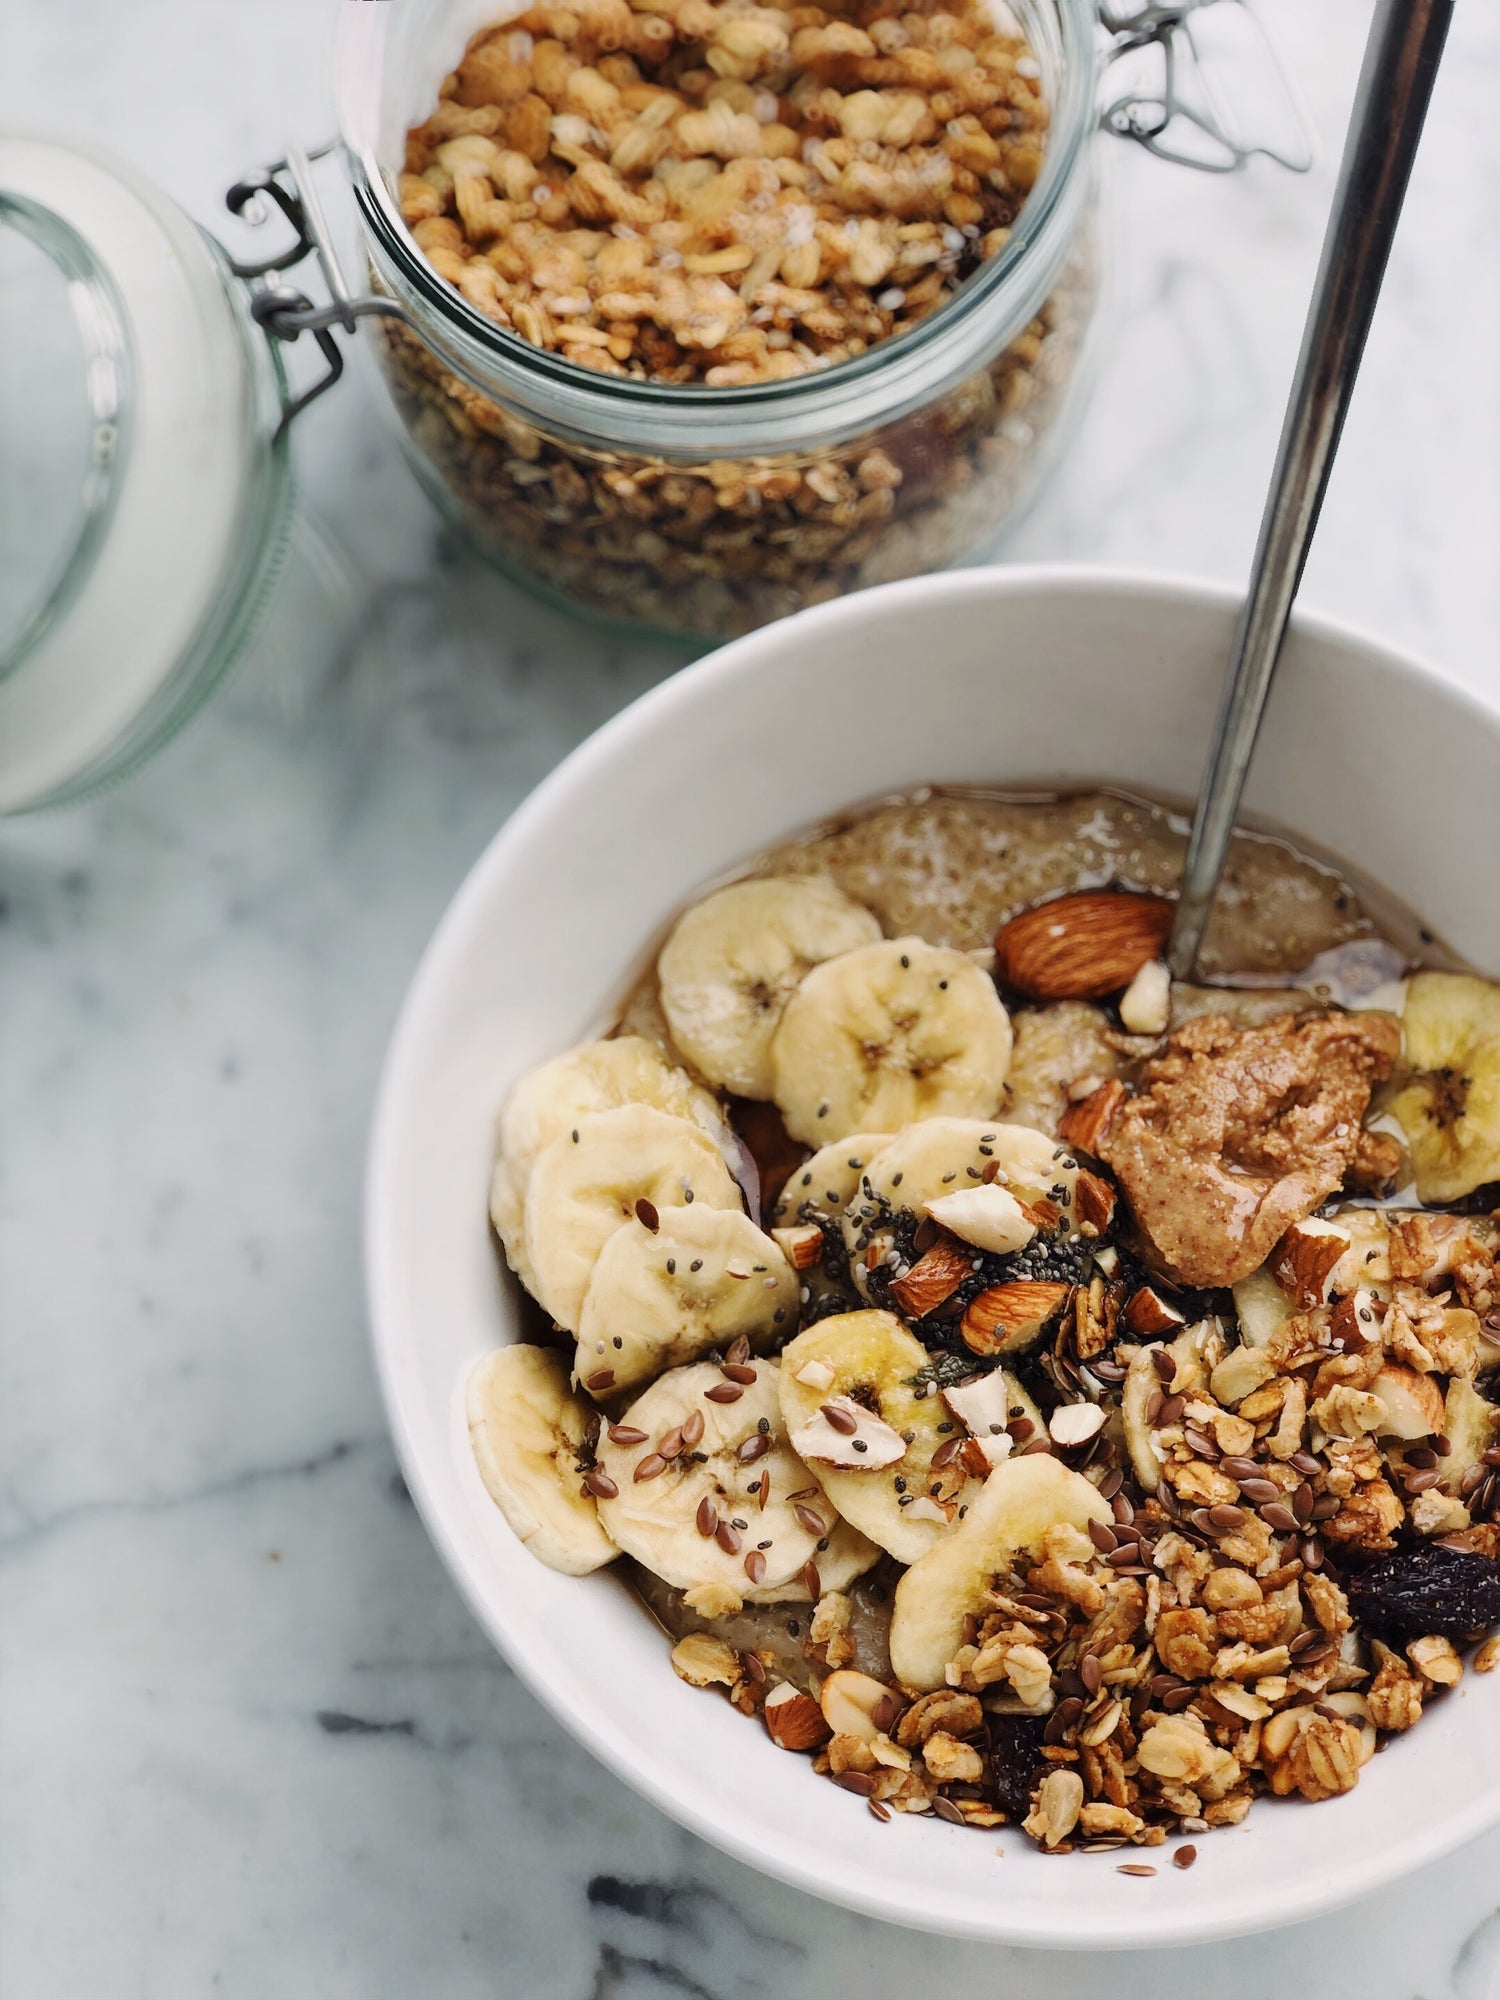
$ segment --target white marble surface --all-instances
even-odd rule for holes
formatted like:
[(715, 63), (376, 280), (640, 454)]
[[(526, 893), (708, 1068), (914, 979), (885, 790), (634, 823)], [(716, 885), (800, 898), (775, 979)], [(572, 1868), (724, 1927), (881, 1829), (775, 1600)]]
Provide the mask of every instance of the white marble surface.
[[(368, 1361), (359, 1281), (358, 1190), (365, 1123), (381, 1048), (414, 956), (467, 863), (518, 799), (580, 737), (679, 657), (605, 638), (525, 600), (452, 548), (398, 461), (367, 375), (310, 414), (297, 442), (304, 487), (360, 564), (363, 632), (345, 672), (317, 677), (298, 641), (259, 662), (147, 777), (101, 805), (0, 830), (0, 1758), (0, 1988), (9, 2000), (285, 1995), (592, 2000), (801, 2000), (839, 1990), (890, 2000), (911, 1990), (1123, 1995), (1468, 2000), (1500, 1992), (1500, 1836), (1366, 1906), (1259, 1941), (1111, 1961), (964, 1947), (879, 1928), (764, 1881), (686, 1836), (596, 1768), (537, 1707), (474, 1631), (403, 1497)], [(1197, 179), (1121, 151), (1113, 163), (1117, 292), (1108, 363), (1083, 438), (1010, 553), (1240, 577), (1244, 574), (1368, 12), (1357, 0), (1265, 0), (1325, 150), (1315, 175)], [(1304, 597), (1421, 651), (1497, 694), (1500, 336), (1500, 17), (1476, 0), (1460, 16)], [(0, 50), (0, 116), (117, 145), (207, 221), (237, 171), (329, 127), (329, 10), (308, 0), (9, 0)]]

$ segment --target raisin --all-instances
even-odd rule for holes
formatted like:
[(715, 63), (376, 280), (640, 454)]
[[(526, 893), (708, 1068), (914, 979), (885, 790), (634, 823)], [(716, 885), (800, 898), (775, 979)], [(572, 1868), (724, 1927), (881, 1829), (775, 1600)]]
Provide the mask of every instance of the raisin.
[(1031, 1791), (1048, 1765), (1041, 1755), (1046, 1718), (1042, 1716), (989, 1714), (988, 1727), (991, 1773), (996, 1802), (1016, 1822), (1023, 1820), (1031, 1809)]
[(1359, 1619), (1375, 1632), (1401, 1637), (1436, 1634), (1454, 1638), (1480, 1630), (1500, 1621), (1500, 1564), (1476, 1552), (1430, 1544), (1381, 1557), (1348, 1582), (1349, 1603)]

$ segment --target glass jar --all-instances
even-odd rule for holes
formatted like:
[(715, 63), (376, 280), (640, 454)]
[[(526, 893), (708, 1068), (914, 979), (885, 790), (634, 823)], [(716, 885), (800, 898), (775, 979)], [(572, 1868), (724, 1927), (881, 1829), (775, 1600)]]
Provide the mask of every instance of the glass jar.
[(0, 396), (0, 462), (6, 470), (0, 541), (0, 813), (75, 799), (120, 777), (172, 736), (218, 683), (254, 629), (284, 559), (291, 518), (290, 458), (282, 422), (287, 390), (277, 347), (253, 321), (251, 297), (217, 244), (123, 162), (88, 148), (25, 135), (0, 135), (0, 323), (8, 366)]
[[(402, 222), (396, 191), (407, 129), (430, 111), (456, 55), (508, 0), (348, 0), (338, 62), (344, 146), (300, 151), (236, 184), (227, 205), (241, 220), (279, 223), (280, 247), (240, 262), (125, 163), (90, 147), (0, 132), (0, 618), (0, 814), (75, 800), (123, 777), (177, 733), (263, 625), (270, 664), (296, 657), (303, 682), (337, 654), (353, 603), (344, 559), (293, 501), (288, 426), (343, 370), (338, 336), (370, 317), (417, 471), (439, 504), (493, 560), (570, 608), (705, 639), (726, 636), (842, 592), (973, 556), (1014, 520), (1046, 468), (1076, 389), (1095, 292), (1091, 147), (1100, 54), (1152, 55), (1160, 80), (1117, 94), (1102, 122), (1164, 155), (1227, 171), (1259, 151), (1177, 96), (1204, 15), (1252, 17), (1234, 0), (1013, 0), (1052, 115), (1041, 173), (1003, 248), (926, 321), (822, 372), (741, 388), (678, 386), (594, 374), (503, 329), (439, 276)], [(371, 289), (351, 287), (326, 221), (312, 161), (343, 163), (354, 189)], [(292, 388), (280, 353), (291, 342), (311, 351), (316, 372)], [(308, 298), (286, 275), (296, 267), (320, 273), (322, 299)]]
[(427, 117), (471, 34), (504, 12), (499, 0), (400, 0), (400, 4), (346, 8), (340, 48), (341, 116), (374, 288), (401, 309), (377, 329), (381, 361), (418, 476), (438, 505), (485, 554), (527, 586), (602, 617), (700, 638), (720, 639), (864, 586), (942, 567), (989, 550), (1027, 504), (1052, 459), (1078, 380), (1097, 291), (1090, 137), (1096, 128), (1097, 23), (1093, 0), (1016, 0), (1013, 12), (1038, 64), (1050, 117), (1042, 169), (1002, 249), (927, 319), (850, 360), (787, 379), (731, 389), (597, 374), (532, 344), (487, 316), (433, 268), (403, 221), (396, 188), (407, 129)]

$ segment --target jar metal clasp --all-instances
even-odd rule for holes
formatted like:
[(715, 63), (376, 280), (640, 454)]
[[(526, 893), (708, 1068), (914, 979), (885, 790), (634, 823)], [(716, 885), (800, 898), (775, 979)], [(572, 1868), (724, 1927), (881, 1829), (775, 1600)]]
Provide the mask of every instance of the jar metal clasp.
[[(278, 438), (298, 415), (341, 377), (345, 361), (332, 329), (353, 333), (359, 319), (375, 315), (407, 319), (405, 308), (396, 300), (375, 294), (354, 294), (343, 272), (311, 165), (340, 151), (335, 141), (310, 151), (289, 146), (286, 158), (250, 174), (232, 186), (224, 199), (231, 214), (254, 227), (263, 226), (277, 214), (292, 228), (292, 241), (263, 260), (230, 260), (234, 275), (249, 287), (251, 315), (273, 339), (291, 343), (310, 333), (323, 358), (324, 372), (284, 404), (276, 433)], [(319, 306), (304, 292), (283, 282), (283, 274), (313, 256), (329, 299)]]
[[(1100, 109), (1100, 126), (1169, 162), (1215, 173), (1234, 173), (1259, 156), (1296, 173), (1307, 172), (1315, 157), (1308, 122), (1271, 40), (1247, 0), (1138, 0), (1134, 5), (1098, 0), (1097, 15), (1107, 38), (1105, 61), (1111, 71), (1123, 64), (1125, 87)], [(1243, 97), (1246, 77), (1257, 78), (1267, 123), (1274, 117), (1285, 137), (1276, 143), (1249, 135), (1223, 86), (1232, 74)]]

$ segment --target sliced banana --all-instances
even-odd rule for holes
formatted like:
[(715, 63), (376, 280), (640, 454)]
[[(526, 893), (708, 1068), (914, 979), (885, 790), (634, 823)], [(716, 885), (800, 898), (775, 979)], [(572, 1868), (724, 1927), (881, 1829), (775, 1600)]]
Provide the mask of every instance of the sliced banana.
[(662, 1006), (677, 1046), (709, 1080), (741, 1096), (764, 1100), (772, 1095), (771, 1041), (787, 1001), (813, 966), (881, 938), (878, 920), (824, 877), (768, 877), (735, 883), (706, 897), (683, 914), (659, 956), (658, 975)]
[(1382, 1108), (1394, 1112), (1407, 1136), (1419, 1198), (1424, 1202), (1456, 1201), (1487, 1182), (1500, 1180), (1500, 986), (1467, 974), (1420, 972), (1409, 981), (1402, 1023), (1404, 1061), (1411, 1073), (1383, 1097)]
[(1012, 1048), (1011, 1022), (990, 978), (965, 954), (912, 937), (867, 944), (813, 968), (787, 1003), (769, 1049), (774, 1097), (789, 1131), (810, 1146), (855, 1130), (898, 1127), (936, 1115), (991, 1117), (1000, 1103)]
[(860, 1185), (862, 1176), (876, 1153), (891, 1141), (891, 1133), (858, 1132), (824, 1146), (812, 1154), (787, 1180), (772, 1211), (772, 1226), (786, 1226), (796, 1222), (805, 1204), (821, 1214), (839, 1219)]
[(1443, 1434), (1450, 1447), (1449, 1453), (1441, 1462), (1443, 1488), (1451, 1495), (1460, 1495), (1465, 1476), (1484, 1466), (1483, 1455), (1497, 1440), (1495, 1421), (1500, 1411), (1460, 1375), (1449, 1381), (1444, 1406)]
[[(600, 1518), (617, 1545), (677, 1590), (714, 1582), (764, 1602), (797, 1595), (804, 1566), (823, 1557), (819, 1542), (831, 1538), (838, 1515), (819, 1482), (790, 1449), (780, 1415), (777, 1363), (761, 1360), (750, 1383), (731, 1383), (716, 1363), (698, 1362), (663, 1374), (600, 1439), (597, 1465), (617, 1491), (600, 1496)], [(714, 1400), (730, 1388), (741, 1391), (732, 1401)]]
[(1153, 1493), (1163, 1477), (1163, 1465), (1152, 1441), (1152, 1427), (1147, 1411), (1153, 1392), (1163, 1387), (1154, 1365), (1155, 1345), (1139, 1349), (1129, 1364), (1121, 1392), (1121, 1414), (1125, 1441), (1135, 1476), (1145, 1493)]
[[(1149, 1412), (1153, 1392), (1175, 1393), (1203, 1387), (1223, 1350), (1222, 1331), (1216, 1318), (1208, 1318), (1188, 1326), (1169, 1343), (1154, 1342), (1137, 1350), (1129, 1364), (1121, 1392), (1121, 1415), (1124, 1438), (1136, 1478), (1144, 1490), (1152, 1493), (1163, 1477), (1163, 1466), (1152, 1439), (1154, 1427)], [(1158, 1372), (1155, 1356), (1165, 1352), (1174, 1364), (1170, 1378)]]
[(636, 1216), (615, 1230), (601, 1249), (584, 1294), (574, 1373), (585, 1384), (597, 1369), (609, 1371), (608, 1397), (631, 1388), (744, 1335), (757, 1350), (796, 1330), (799, 1286), (797, 1276), (777, 1245), (741, 1211), (695, 1204), (660, 1209), (654, 1231)]
[(890, 1633), (890, 1656), (894, 1673), (908, 1690), (931, 1691), (946, 1685), (946, 1667), (962, 1646), (965, 1617), (983, 1609), (995, 1578), (1007, 1575), (1017, 1552), (1040, 1555), (1047, 1532), (1061, 1525), (1085, 1532), (1090, 1522), (1109, 1523), (1112, 1510), (1089, 1481), (1047, 1454), (1034, 1454), (1008, 1460), (991, 1473), (954, 1530), (909, 1568), (896, 1587)]
[(825, 1220), (835, 1225), (832, 1234), (835, 1254), (829, 1258), (827, 1239), (815, 1248), (815, 1261), (799, 1270), (806, 1293), (804, 1318), (813, 1317), (813, 1307), (828, 1311), (825, 1301), (834, 1296), (845, 1310), (856, 1302), (849, 1293), (848, 1276), (837, 1248), (840, 1221), (873, 1156), (893, 1135), (881, 1133), (857, 1133), (818, 1149), (786, 1182), (772, 1212), (771, 1227), (781, 1229), (801, 1227), (804, 1213), (821, 1224)]
[(534, 1346), (513, 1345), (483, 1356), (472, 1368), (466, 1386), (466, 1415), (473, 1452), (484, 1486), (528, 1551), (549, 1567), (573, 1575), (583, 1575), (611, 1561), (620, 1552), (602, 1526), (593, 1494), (586, 1490), (577, 1464), (591, 1414), (570, 1389), (567, 1366), (560, 1355)]
[[(815, 1601), (815, 1597), (830, 1591), (843, 1591), (881, 1560), (883, 1551), (839, 1516), (826, 1537), (827, 1546), (816, 1550), (810, 1561), (817, 1574), (816, 1594), (810, 1587), (808, 1570), (804, 1569), (790, 1581), (779, 1585), (745, 1589), (742, 1594), (750, 1603), (790, 1603)], [(819, 1505), (814, 1498), (809, 1504)]]
[(854, 1282), (865, 1295), (870, 1268), (894, 1251), (890, 1220), (893, 1211), (910, 1210), (920, 1215), (926, 1206), (956, 1191), (985, 1185), (985, 1176), (1029, 1205), (1050, 1200), (1064, 1218), (1069, 1216), (1079, 1169), (1073, 1156), (1053, 1138), (1027, 1126), (972, 1119), (932, 1118), (907, 1128), (874, 1154), (844, 1212), (844, 1236)]
[(489, 1210), (491, 1221), (503, 1247), (507, 1262), (527, 1291), (535, 1297), (537, 1288), (534, 1273), (525, 1252), (524, 1233), (524, 1199), (507, 1158), (502, 1155), (496, 1159), (490, 1185)]
[(490, 1214), (511, 1266), (530, 1291), (535, 1291), (524, 1243), (524, 1203), (532, 1169), (543, 1150), (589, 1115), (634, 1102), (694, 1122), (718, 1142), (725, 1128), (716, 1098), (669, 1060), (656, 1045), (640, 1036), (624, 1035), (583, 1044), (543, 1064), (519, 1079), (499, 1120), (497, 1160), (491, 1186)]
[(907, 1444), (902, 1458), (864, 1471), (813, 1460), (813, 1469), (842, 1517), (901, 1562), (912, 1563), (946, 1533), (975, 1484), (956, 1457), (934, 1471), (933, 1458), (962, 1435), (936, 1391), (919, 1397), (911, 1379), (927, 1366), (931, 1356), (891, 1313), (868, 1311), (827, 1318), (802, 1333), (782, 1352), (780, 1382), (782, 1416), (789, 1433), (801, 1433), (828, 1405), (846, 1397), (868, 1410)]
[(542, 1150), (587, 1116), (629, 1104), (642, 1104), (675, 1117), (689, 1118), (715, 1137), (724, 1122), (717, 1100), (649, 1040), (633, 1034), (585, 1043), (545, 1063), (522, 1078), (512, 1092), (499, 1123), (499, 1147), (524, 1194), (530, 1172)]
[(700, 1200), (712, 1208), (740, 1210), (741, 1192), (714, 1142), (694, 1123), (636, 1103), (588, 1115), (544, 1148), (534, 1165), (525, 1200), (524, 1251), (533, 1275), (535, 1294), (560, 1327), (576, 1331), (593, 1268), (609, 1237), (637, 1214), (637, 1203), (643, 1200), (659, 1211)]
[(1265, 1346), (1297, 1311), (1295, 1303), (1276, 1281), (1268, 1267), (1264, 1265), (1233, 1285), (1232, 1290), (1241, 1343), (1253, 1347)]

